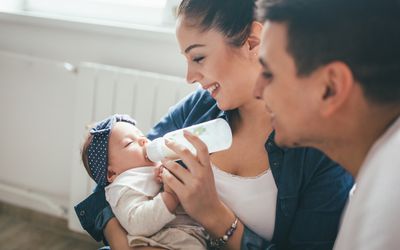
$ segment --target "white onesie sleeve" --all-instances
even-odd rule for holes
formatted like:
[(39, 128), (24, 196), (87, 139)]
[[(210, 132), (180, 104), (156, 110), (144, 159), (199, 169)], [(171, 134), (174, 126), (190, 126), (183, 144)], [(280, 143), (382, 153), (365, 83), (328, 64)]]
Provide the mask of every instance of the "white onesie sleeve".
[[(154, 198), (151, 196), (155, 195), (154, 190), (159, 191), (160, 184), (156, 190), (153, 184), (152, 192), (148, 192), (148, 182), (141, 181), (147, 185), (146, 189), (136, 180), (142, 178), (135, 175), (130, 174), (122, 176), (106, 187), (106, 199), (109, 202), (113, 212), (120, 223), (128, 233), (129, 235), (138, 236), (150, 236), (162, 229), (165, 225), (175, 219), (175, 215), (170, 213), (163, 200), (159, 192)], [(153, 175), (151, 171), (151, 177), (149, 181), (153, 181)], [(142, 186), (137, 187), (138, 183)]]

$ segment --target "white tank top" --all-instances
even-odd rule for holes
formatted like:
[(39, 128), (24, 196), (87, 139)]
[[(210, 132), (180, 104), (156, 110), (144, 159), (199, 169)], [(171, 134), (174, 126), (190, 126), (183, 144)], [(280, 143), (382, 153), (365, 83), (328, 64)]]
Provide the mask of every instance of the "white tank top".
[(223, 171), (214, 165), (213, 170), (217, 191), (221, 200), (228, 206), (245, 225), (260, 236), (267, 240), (271, 240), (273, 235), (275, 222), (275, 216), (277, 197), (277, 188), (271, 171), (267, 170), (259, 175), (254, 177), (243, 177), (231, 174)]

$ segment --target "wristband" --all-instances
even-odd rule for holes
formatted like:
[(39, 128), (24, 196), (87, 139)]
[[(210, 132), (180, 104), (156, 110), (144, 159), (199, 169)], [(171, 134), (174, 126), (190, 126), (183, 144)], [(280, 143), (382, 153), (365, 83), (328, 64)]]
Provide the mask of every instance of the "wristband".
[(232, 223), (230, 227), (223, 236), (217, 239), (214, 239), (210, 238), (209, 243), (209, 245), (210, 249), (215, 250), (221, 249), (221, 248), (227, 244), (227, 242), (229, 239), (233, 234), (237, 227), (238, 222), (238, 218), (236, 216), (235, 219), (233, 223)]

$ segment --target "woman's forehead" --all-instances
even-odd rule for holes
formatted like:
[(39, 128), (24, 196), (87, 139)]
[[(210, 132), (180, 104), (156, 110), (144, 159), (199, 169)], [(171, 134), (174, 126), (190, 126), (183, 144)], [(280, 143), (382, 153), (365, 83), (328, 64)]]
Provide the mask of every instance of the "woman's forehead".
[(208, 30), (204, 31), (199, 28), (189, 26), (182, 24), (184, 25), (178, 25), (176, 31), (177, 39), (182, 51), (181, 51), (183, 55), (186, 49), (190, 46), (195, 44), (199, 44), (204, 45), (201, 47), (206, 47), (212, 46), (210, 47), (220, 46), (225, 44), (225, 38), (220, 32), (213, 29)]

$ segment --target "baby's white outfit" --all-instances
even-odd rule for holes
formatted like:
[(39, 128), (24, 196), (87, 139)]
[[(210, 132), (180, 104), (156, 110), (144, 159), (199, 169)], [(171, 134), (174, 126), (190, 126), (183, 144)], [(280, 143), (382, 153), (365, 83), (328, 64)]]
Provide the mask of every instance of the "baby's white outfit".
[(176, 209), (176, 215), (170, 213), (163, 200), (160, 192), (161, 184), (157, 183), (154, 176), (154, 167), (148, 166), (134, 168), (121, 173), (114, 181), (105, 188), (106, 198), (110, 205), (114, 214), (122, 226), (128, 233), (128, 242), (130, 247), (147, 246), (159, 247), (172, 250), (183, 249), (188, 249), (201, 250), (206, 249), (206, 240), (207, 236), (203, 228), (186, 214), (180, 206)]

